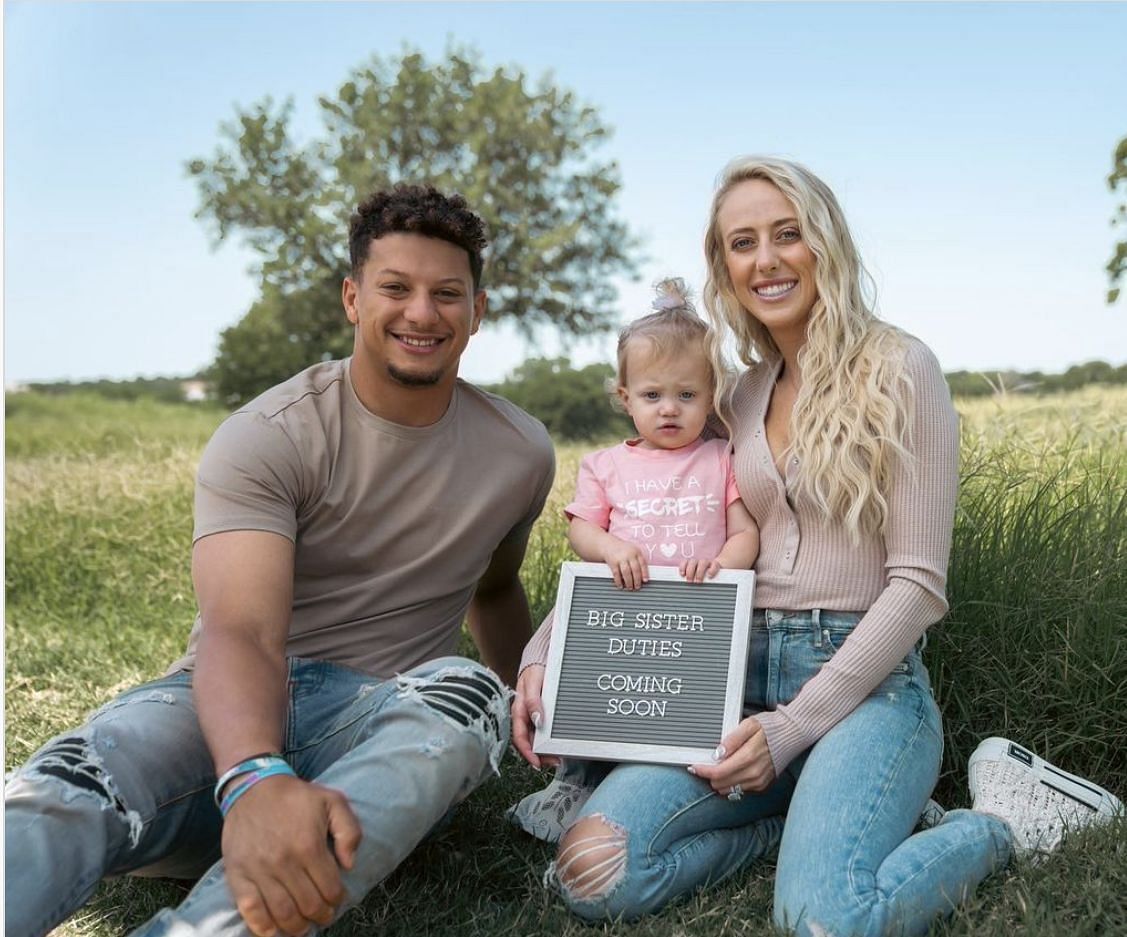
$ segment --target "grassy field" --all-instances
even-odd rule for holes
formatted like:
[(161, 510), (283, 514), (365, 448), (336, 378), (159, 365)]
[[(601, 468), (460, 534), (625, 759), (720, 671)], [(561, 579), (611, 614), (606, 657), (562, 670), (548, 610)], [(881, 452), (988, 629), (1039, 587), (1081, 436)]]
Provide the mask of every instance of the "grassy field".
[[(965, 764), (977, 740), (990, 733), (1014, 736), (1067, 769), (1127, 794), (1127, 390), (1102, 390), (1057, 397), (979, 400), (964, 406), (963, 480), (949, 586), (951, 613), (933, 632), (926, 657), (946, 720), (947, 750), (937, 797), (948, 806), (966, 806)], [(21, 395), (6, 401), (6, 767), (17, 765), (51, 735), (81, 721), (88, 711), (128, 685), (156, 675), (181, 651), (195, 611), (188, 570), (192, 476), (200, 449), (222, 414), (214, 409)], [(518, 834), (500, 819), (504, 808), (543, 782), (510, 754), (501, 777), (476, 793), (444, 832), (422, 848), (361, 907), (330, 931), (335, 935), (515, 935), (664, 937), (768, 934), (773, 868), (764, 862), (734, 880), (638, 924), (588, 927), (570, 918), (539, 884), (549, 849)], [(957, 917), (932, 929), (942, 935), (1127, 935), (1127, 823), (1076, 836), (1051, 863), (1009, 870), (985, 884)], [(105, 884), (90, 905), (57, 933), (69, 935), (123, 934), (185, 891), (177, 883), (121, 880)], [(523, 575), (537, 616), (553, 602), (558, 562), (567, 555), (559, 509), (570, 494), (581, 447), (561, 449), (557, 489), (534, 534)]]

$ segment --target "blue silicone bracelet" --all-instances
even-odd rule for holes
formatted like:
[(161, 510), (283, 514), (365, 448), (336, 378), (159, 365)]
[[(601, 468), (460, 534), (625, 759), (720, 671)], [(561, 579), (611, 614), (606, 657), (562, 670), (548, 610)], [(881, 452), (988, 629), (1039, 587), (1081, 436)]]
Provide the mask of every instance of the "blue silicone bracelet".
[(286, 763), (281, 755), (274, 753), (263, 753), (241, 761), (226, 771), (217, 781), (214, 791), (214, 800), (217, 806), (221, 805), (223, 789), (231, 780), (240, 775), (258, 769), (267, 767), (277, 762)]
[(235, 802), (254, 786), (261, 781), (269, 777), (281, 775), (297, 776), (292, 768), (284, 761), (279, 760), (266, 767), (248, 772), (238, 777), (237, 782), (233, 788), (222, 800), (220, 807), (221, 815), (225, 818)]

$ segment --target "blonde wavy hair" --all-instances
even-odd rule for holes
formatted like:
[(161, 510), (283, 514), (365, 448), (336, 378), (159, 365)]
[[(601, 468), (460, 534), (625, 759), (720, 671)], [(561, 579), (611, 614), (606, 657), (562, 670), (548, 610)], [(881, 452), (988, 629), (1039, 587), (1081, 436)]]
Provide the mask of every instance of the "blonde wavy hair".
[[(802, 239), (814, 254), (817, 298), (810, 312), (804, 345), (797, 355), (802, 381), (791, 416), (791, 442), (787, 453), (798, 458), (797, 489), (854, 536), (854, 540), (883, 531), (888, 520), (888, 500), (893, 473), (900, 463), (910, 463), (910, 421), (914, 387), (904, 365), (907, 335), (877, 318), (872, 308), (873, 284), (863, 265), (837, 200), (827, 185), (801, 164), (785, 160), (751, 156), (735, 159), (720, 173), (704, 242), (708, 272), (703, 301), (715, 327), (709, 350), (715, 360), (722, 361), (722, 334), (729, 330), (735, 337), (738, 357), (747, 367), (762, 362), (777, 362), (782, 354), (766, 328), (737, 299), (727, 269), (725, 245), (718, 227), (718, 213), (727, 193), (744, 181), (759, 179), (776, 186), (795, 208)], [(718, 412), (729, 412), (730, 399), (718, 400)]]

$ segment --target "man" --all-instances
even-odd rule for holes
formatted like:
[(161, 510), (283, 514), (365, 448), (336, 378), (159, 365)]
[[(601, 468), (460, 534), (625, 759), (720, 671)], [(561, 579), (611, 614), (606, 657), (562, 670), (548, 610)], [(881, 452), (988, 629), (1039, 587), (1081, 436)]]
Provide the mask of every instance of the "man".
[[(6, 797), (7, 934), (44, 934), (80, 906), (105, 875), (127, 873), (202, 878), (179, 908), (159, 914), (138, 933), (295, 935), (329, 923), (388, 875), (445, 814), (496, 769), (508, 737), (507, 691), (531, 628), (527, 601), (517, 576), (531, 527), (553, 483), (554, 455), (544, 427), (521, 410), (456, 378), (460, 357), (487, 310), (481, 280), (484, 227), (463, 201), (428, 188), (404, 186), (372, 196), (353, 214), (350, 231), (351, 270), (341, 296), (355, 335), (352, 358), (315, 365), (257, 398), (223, 422), (203, 454), (197, 480), (193, 567), (199, 612), (186, 655), (162, 679), (121, 695), (78, 730), (50, 741), (13, 778)], [(488, 669), (452, 654), (464, 615)]]

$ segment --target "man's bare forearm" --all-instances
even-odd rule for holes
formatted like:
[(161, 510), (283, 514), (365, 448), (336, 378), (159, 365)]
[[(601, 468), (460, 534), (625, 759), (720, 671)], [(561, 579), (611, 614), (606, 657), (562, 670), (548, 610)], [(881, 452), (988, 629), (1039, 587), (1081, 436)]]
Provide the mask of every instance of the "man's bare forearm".
[(518, 578), (507, 587), (475, 595), (468, 612), (468, 625), (484, 661), (493, 670), (510, 686), (515, 686), (522, 651), (532, 634), (531, 617), (526, 595)]
[(218, 772), (223, 772), (239, 761), (263, 752), (281, 751), (284, 718), (287, 704), (285, 658), (244, 634), (216, 629), (211, 633), (205, 628), (198, 645), (196, 669), (193, 682), (196, 705), (202, 730), (211, 752)]
[(193, 685), (200, 725), (220, 773), (239, 761), (262, 752), (280, 750), (287, 701), (285, 651), (292, 602), (293, 546), (289, 540), (271, 533), (255, 531), (232, 531), (198, 539), (193, 552), (193, 575), (202, 621)]

